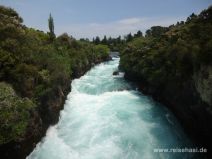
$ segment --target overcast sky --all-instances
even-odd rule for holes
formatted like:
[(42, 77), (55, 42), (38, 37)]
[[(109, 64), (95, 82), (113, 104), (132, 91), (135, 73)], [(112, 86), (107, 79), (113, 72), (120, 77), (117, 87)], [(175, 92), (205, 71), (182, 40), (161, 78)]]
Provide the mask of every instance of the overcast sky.
[(119, 35), (124, 35), (130, 32), (134, 33), (138, 30), (144, 31), (154, 25), (158, 25), (167, 26), (175, 23), (178, 21), (184, 20), (193, 12), (197, 14), (202, 10), (207, 8), (210, 5), (212, 5), (212, 0), (0, 0), (0, 4), (14, 8), (21, 16), (24, 20), (24, 24), (30, 27), (45, 31), (48, 31), (48, 18), (50, 13), (52, 14), (55, 24), (55, 33), (58, 35), (66, 32), (78, 39), (87, 37), (91, 39), (92, 37), (97, 36), (103, 37), (105, 35), (115, 37)]

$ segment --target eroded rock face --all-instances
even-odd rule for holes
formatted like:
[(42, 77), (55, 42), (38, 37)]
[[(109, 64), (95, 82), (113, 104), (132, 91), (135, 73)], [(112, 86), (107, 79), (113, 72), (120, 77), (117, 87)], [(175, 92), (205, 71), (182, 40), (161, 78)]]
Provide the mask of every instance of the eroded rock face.
[[(52, 91), (51, 91), (44, 96), (42, 97), (40, 106), (39, 107), (39, 112), (43, 122), (45, 129), (47, 129), (49, 125), (52, 125), (57, 123), (58, 122), (60, 110), (63, 109), (63, 105), (68, 91), (65, 91), (65, 88), (60, 87), (62, 86), (58, 86), (54, 88), (53, 87)], [(69, 91), (70, 89), (70, 87), (68, 83), (67, 87)]]
[(199, 71), (194, 74), (194, 78), (195, 84), (196, 89), (200, 96), (202, 100), (203, 101), (209, 105), (211, 110), (212, 108), (212, 66), (201, 66)]

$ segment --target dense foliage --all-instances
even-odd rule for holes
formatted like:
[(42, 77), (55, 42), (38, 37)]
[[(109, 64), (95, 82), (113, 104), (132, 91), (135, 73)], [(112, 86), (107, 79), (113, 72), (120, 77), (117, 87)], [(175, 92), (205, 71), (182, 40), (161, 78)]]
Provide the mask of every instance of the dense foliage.
[[(110, 49), (112, 51), (118, 51), (122, 50), (123, 46), (127, 44), (129, 42), (133, 40), (133, 38), (136, 38), (143, 37), (143, 35), (141, 31), (139, 30), (138, 32), (133, 35), (130, 33), (123, 37), (119, 36), (115, 38), (104, 36), (103, 39), (99, 39), (101, 38), (97, 36), (98, 37), (93, 38), (93, 41), (92, 42), (97, 45), (100, 44), (107, 45)], [(88, 41), (88, 38), (87, 40), (85, 39), (80, 39), (83, 41)]]
[(28, 122), (26, 122), (30, 120), (30, 113), (29, 111), (34, 108), (34, 105), (32, 101), (27, 98), (21, 98), (16, 95), (14, 91), (11, 87), (10, 85), (1, 82), (0, 85), (0, 106), (1, 104), (0, 111), (0, 143), (6, 143), (12, 140), (22, 137), (27, 126)]
[(210, 138), (211, 138), (212, 127), (210, 122), (212, 119), (212, 52), (212, 6), (205, 10), (204, 10), (198, 15), (193, 14), (187, 18), (186, 22), (177, 22), (177, 24), (167, 27), (155, 26), (146, 31), (145, 37), (134, 37), (125, 45), (123, 45), (120, 56), (121, 56), (119, 68), (125, 72), (125, 78), (136, 82), (139, 89), (144, 93), (151, 95), (155, 99), (160, 101), (172, 110), (190, 137), (199, 145), (209, 149), (211, 146)]
[[(98, 45), (92, 44), (86, 41), (78, 41), (66, 34), (61, 35), (56, 38), (54, 36), (54, 26), (52, 17), (50, 14), (49, 23), (50, 33), (46, 33), (32, 28), (28, 28), (22, 24), (23, 20), (15, 10), (1, 6), (0, 7), (0, 80), (9, 83), (10, 85), (3, 83), (0, 84), (0, 96), (1, 100), (0, 107), (0, 144), (8, 141), (9, 140), (16, 140), (25, 130), (28, 120), (28, 113), (25, 112), (30, 109), (34, 109), (34, 106), (27, 106), (30, 105), (34, 105), (39, 106), (43, 97), (47, 96), (56, 87), (60, 87), (64, 90), (67, 84), (69, 85), (70, 80), (77, 77), (86, 71), (94, 64), (107, 59), (109, 51), (108, 47), (104, 45)], [(12, 86), (16, 92), (17, 96), (14, 94)]]
[(200, 68), (200, 65), (207, 65), (212, 64), (212, 7), (209, 7), (208, 9), (201, 12), (198, 16), (193, 14), (188, 18), (186, 22), (179, 22), (175, 25), (173, 25), (166, 27), (155, 26), (150, 29), (146, 31), (145, 37), (139, 37), (141, 38), (134, 37), (132, 41), (128, 42), (127, 45), (121, 55), (120, 68), (122, 69), (132, 76), (134, 76), (134, 79), (143, 81), (157, 89), (163, 89), (169, 84), (179, 88), (183, 87), (184, 81), (191, 79), (194, 72)]

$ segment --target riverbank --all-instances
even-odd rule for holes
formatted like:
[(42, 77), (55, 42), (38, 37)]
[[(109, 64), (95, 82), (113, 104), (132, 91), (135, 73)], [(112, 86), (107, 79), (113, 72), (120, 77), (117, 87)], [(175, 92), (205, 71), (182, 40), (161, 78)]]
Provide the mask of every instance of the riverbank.
[(72, 82), (72, 90), (68, 96), (64, 108), (61, 112), (60, 120), (57, 124), (49, 129), (46, 135), (29, 156), (27, 159), (34, 159), (38, 158), (51, 159), (80, 159), (84, 158), (101, 159), (120, 159), (124, 158), (131, 159), (140, 159), (144, 158), (158, 159), (158, 154), (162, 158), (180, 159), (179, 158), (193, 159), (196, 154), (190, 153), (155, 153), (153, 149), (160, 148), (190, 147), (192, 145), (176, 119), (170, 111), (147, 96), (144, 95), (135, 90), (134, 87), (123, 78), (122, 74), (116, 75), (112, 75), (118, 68), (119, 58), (114, 58), (113, 60), (99, 65), (93, 68), (80, 78), (76, 79)]
[(111, 60), (110, 56), (106, 59), (102, 60), (98, 60), (93, 63), (86, 66), (85, 69), (79, 71), (77, 75), (71, 79), (70, 79), (65, 82), (66, 84), (62, 87), (59, 85), (54, 87), (51, 92), (42, 97), (41, 102), (41, 104), (35, 109), (30, 112), (31, 117), (30, 118), (27, 129), (24, 135), (17, 141), (12, 141), (5, 144), (0, 145), (0, 147), (1, 157), (5, 159), (17, 159), (17, 158), (21, 159), (25, 159), (29, 154), (35, 147), (37, 143), (41, 141), (42, 137), (44, 137), (49, 126), (51, 126), (57, 123), (59, 119), (60, 113), (60, 112), (64, 107), (64, 103), (66, 99), (67, 95), (71, 90), (71, 81), (82, 76), (95, 65), (106, 61)]
[[(171, 92), (167, 90), (172, 90), (175, 88), (171, 87), (167, 87), (166, 90), (157, 90), (153, 87), (144, 82), (136, 80), (135, 81), (136, 78), (129, 75), (129, 74), (125, 73), (125, 79), (128, 81), (134, 82), (136, 85), (139, 91), (146, 95), (152, 96), (154, 100), (155, 100), (165, 105), (166, 107), (170, 109), (177, 118), (182, 126), (184, 130), (195, 144), (197, 147), (202, 148), (206, 148), (208, 152), (207, 156), (208, 155), (209, 155), (211, 144), (209, 139), (211, 138), (211, 126), (210, 122), (207, 122), (212, 120), (211, 113), (208, 105), (201, 100), (197, 95), (196, 97), (197, 93), (193, 89), (189, 90), (186, 88), (183, 90), (176, 90), (171, 93)], [(196, 93), (195, 97), (192, 95)], [(184, 100), (186, 96), (187, 100)]]
[(26, 157), (45, 134), (49, 126), (57, 123), (59, 117), (60, 111), (63, 107), (66, 96), (71, 90), (70, 85), (70, 81), (81, 76), (94, 65), (103, 61), (109, 60), (109, 48), (104, 45), (95, 45), (88, 41), (83, 41), (77, 40), (66, 33), (56, 37), (54, 34), (53, 20), (51, 16), (48, 22), (51, 22), (50, 33), (46, 33), (42, 31), (27, 27), (23, 24), (23, 20), (16, 11), (8, 7), (0, 6), (0, 17), (1, 21), (0, 26), (0, 97), (0, 150), (1, 158), (8, 159), (18, 158), (21, 159)]
[(211, 144), (212, 124), (208, 121), (212, 121), (212, 73), (211, 34), (206, 30), (212, 28), (211, 21), (212, 7), (207, 8), (209, 9), (204, 10), (198, 15), (193, 14), (187, 18), (186, 22), (182, 21), (168, 27), (155, 26), (148, 30), (145, 37), (135, 38), (130, 42), (126, 44), (120, 55), (120, 69), (125, 72), (125, 79), (136, 82), (140, 90), (144, 93), (150, 95), (155, 99), (166, 105), (174, 113), (181, 123), (188, 135), (196, 142), (199, 147), (203, 147), (208, 149), (208, 155), (209, 155)]

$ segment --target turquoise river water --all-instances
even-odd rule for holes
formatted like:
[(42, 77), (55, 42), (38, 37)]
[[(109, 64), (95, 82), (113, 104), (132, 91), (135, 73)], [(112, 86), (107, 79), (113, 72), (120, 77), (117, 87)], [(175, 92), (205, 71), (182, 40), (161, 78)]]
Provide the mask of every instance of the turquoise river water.
[(67, 98), (64, 108), (61, 112), (58, 124), (49, 128), (46, 135), (26, 159), (175, 159), (192, 158), (192, 153), (165, 153), (154, 152), (159, 148), (172, 148), (189, 147), (191, 144), (172, 113), (162, 105), (156, 102), (149, 97), (140, 93), (129, 83), (124, 80), (123, 75), (113, 76), (113, 72), (118, 69), (119, 59), (117, 58), (109, 62), (100, 64), (96, 66), (79, 79), (75, 79), (72, 83), (72, 89)]

